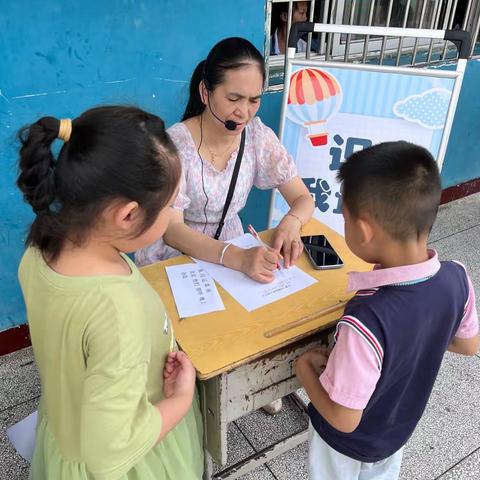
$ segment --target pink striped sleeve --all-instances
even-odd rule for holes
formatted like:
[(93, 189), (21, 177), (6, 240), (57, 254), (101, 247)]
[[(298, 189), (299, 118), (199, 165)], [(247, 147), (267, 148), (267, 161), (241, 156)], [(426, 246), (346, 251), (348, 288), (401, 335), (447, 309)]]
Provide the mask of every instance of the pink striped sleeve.
[(331, 400), (347, 408), (363, 410), (366, 406), (374, 391), (380, 376), (381, 367), (378, 356), (379, 352), (375, 352), (371, 345), (359, 331), (352, 327), (351, 323), (341, 321), (337, 327), (336, 344), (330, 355), (326, 368), (320, 377), (320, 382), (327, 392)]
[(470, 279), (467, 274), (469, 289), (468, 297), (465, 305), (462, 319), (459, 327), (455, 335), (456, 337), (465, 339), (470, 338), (478, 334), (479, 330), (478, 317), (476, 307), (475, 294), (472, 283)]

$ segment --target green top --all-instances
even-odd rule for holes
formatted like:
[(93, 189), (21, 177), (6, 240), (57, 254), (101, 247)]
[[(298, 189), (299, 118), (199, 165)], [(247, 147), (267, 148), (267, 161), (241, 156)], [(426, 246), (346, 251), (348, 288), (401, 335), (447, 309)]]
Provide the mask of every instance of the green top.
[(50, 269), (37, 248), (27, 248), (19, 268), (19, 277), (25, 301), (33, 348), (42, 386), (35, 450), (30, 476), (33, 480), (54, 479), (126, 479), (199, 480), (203, 470), (203, 455), (201, 443), (201, 425), (197, 401), (179, 424), (154, 447), (161, 430), (162, 418), (153, 404), (162, 399), (163, 369), (167, 354), (176, 345), (162, 301), (129, 258), (123, 255), (132, 272), (127, 276), (102, 276), (74, 277), (61, 275)]

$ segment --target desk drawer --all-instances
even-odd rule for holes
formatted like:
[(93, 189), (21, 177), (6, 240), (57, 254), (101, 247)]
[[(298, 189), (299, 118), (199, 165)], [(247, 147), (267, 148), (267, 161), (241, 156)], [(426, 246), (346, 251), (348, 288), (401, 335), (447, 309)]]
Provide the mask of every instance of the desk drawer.
[(300, 386), (294, 372), (294, 361), (304, 352), (327, 341), (327, 333), (322, 333), (301, 341), (241, 366), (227, 373), (225, 387), (228, 392), (228, 409), (227, 422), (230, 422), (273, 401), (297, 390)]

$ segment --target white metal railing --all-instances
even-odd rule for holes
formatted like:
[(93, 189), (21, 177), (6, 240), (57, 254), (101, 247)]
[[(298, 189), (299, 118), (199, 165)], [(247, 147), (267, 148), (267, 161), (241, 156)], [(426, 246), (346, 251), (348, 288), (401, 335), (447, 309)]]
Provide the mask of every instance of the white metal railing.
[[(428, 66), (456, 59), (458, 55), (456, 48), (442, 39), (421, 39), (422, 29), (433, 29), (444, 30), (458, 28), (469, 31), (473, 38), (470, 56), (475, 55), (480, 47), (479, 39), (480, 23), (480, 1), (476, 0), (391, 0), (310, 0), (308, 21), (319, 23), (351, 26), (348, 34), (337, 34), (325, 32), (307, 34), (307, 53), (298, 53), (297, 57), (311, 59), (320, 58), (325, 60), (364, 63), (390, 64), (412, 66)], [(272, 8), (286, 0), (267, 0), (266, 39), (266, 48), (267, 66), (270, 74), (277, 74), (280, 78), (285, 59), (285, 55), (270, 55), (270, 32)], [(384, 26), (382, 34), (368, 35), (359, 35), (355, 33), (355, 26)], [(412, 38), (395, 37), (395, 27), (412, 29)], [(288, 0), (288, 16), (287, 31), (290, 31), (291, 23), (295, 0)]]

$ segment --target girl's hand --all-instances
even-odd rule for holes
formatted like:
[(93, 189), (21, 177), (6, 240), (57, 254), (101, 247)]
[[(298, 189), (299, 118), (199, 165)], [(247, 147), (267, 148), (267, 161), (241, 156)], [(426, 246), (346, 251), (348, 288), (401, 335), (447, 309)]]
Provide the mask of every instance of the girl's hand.
[(303, 251), (303, 244), (300, 239), (300, 232), (301, 224), (296, 218), (290, 215), (285, 215), (275, 230), (273, 240), (273, 249), (279, 253), (282, 252), (284, 260), (284, 264), (286, 268), (293, 266)]
[(281, 256), (278, 252), (270, 248), (260, 247), (253, 247), (255, 248), (246, 249), (241, 251), (242, 258), (240, 270), (251, 278), (262, 283), (268, 283), (274, 280), (274, 273), (277, 269)]
[(169, 398), (173, 396), (187, 396), (193, 398), (195, 384), (196, 374), (194, 366), (186, 354), (181, 351), (175, 351), (168, 354), (163, 373), (164, 378), (163, 391), (165, 398)]

